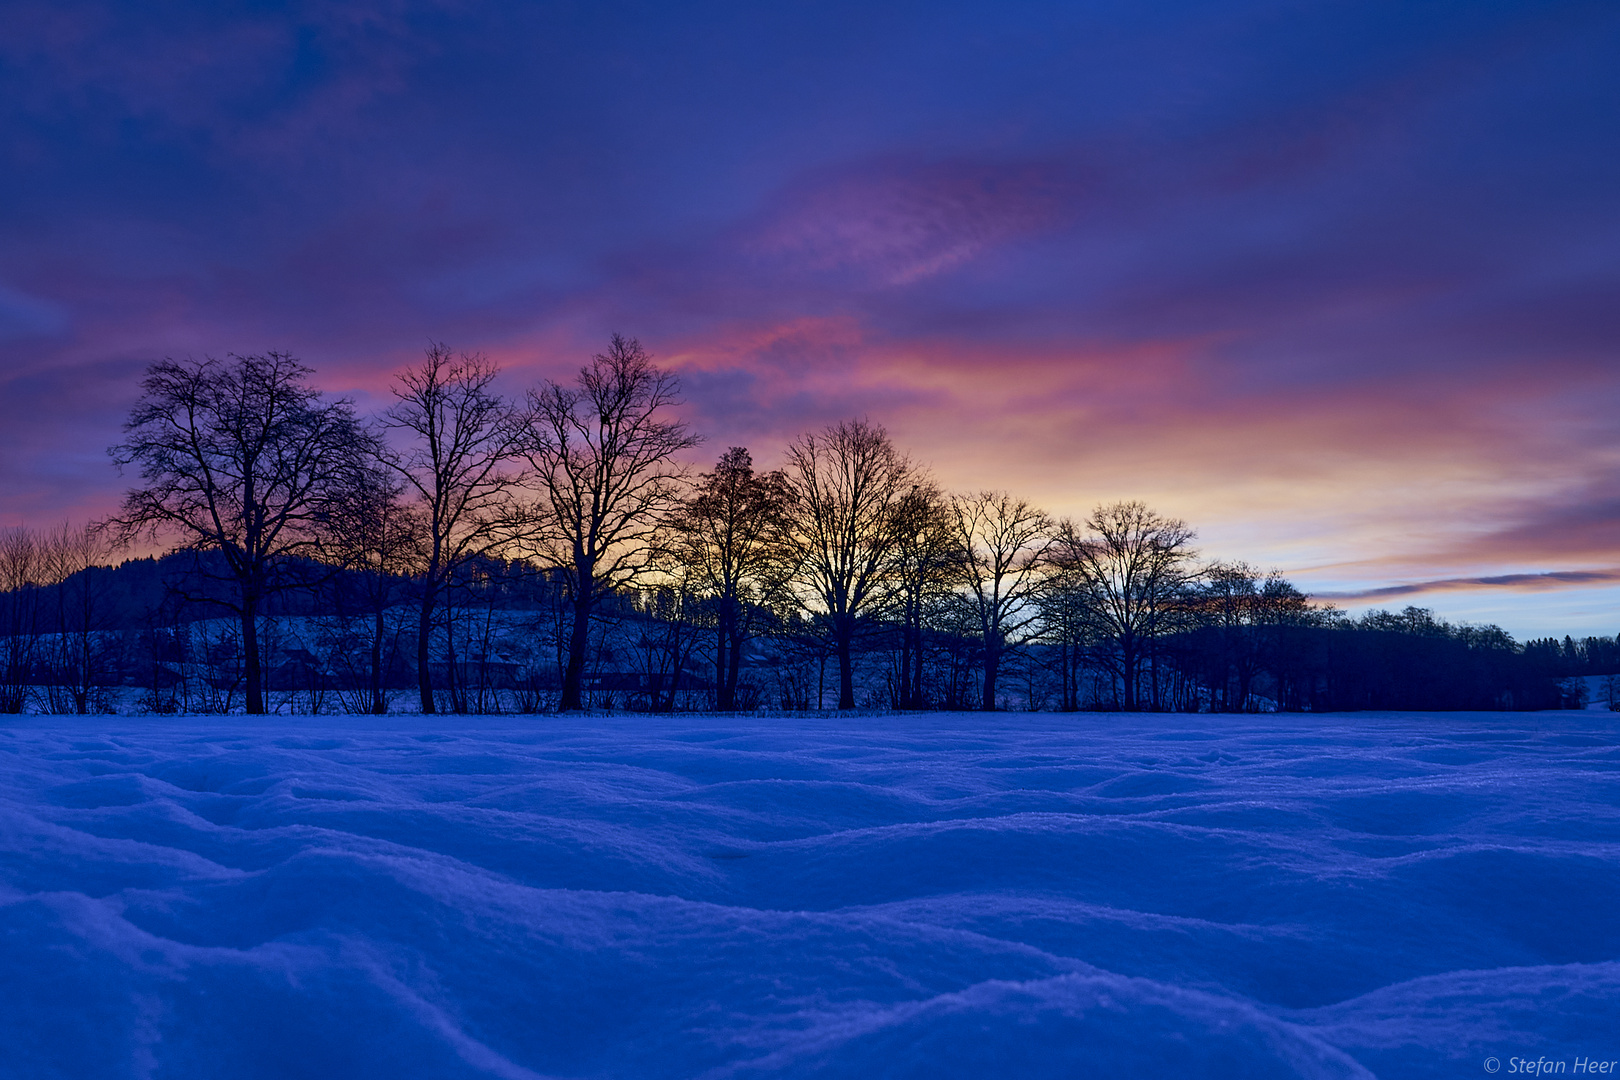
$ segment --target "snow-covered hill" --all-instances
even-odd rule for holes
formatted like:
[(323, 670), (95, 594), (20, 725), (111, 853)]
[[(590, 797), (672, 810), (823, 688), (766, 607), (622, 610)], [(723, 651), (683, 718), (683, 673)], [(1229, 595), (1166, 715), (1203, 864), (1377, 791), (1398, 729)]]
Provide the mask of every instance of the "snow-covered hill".
[(22, 1077), (1065, 1077), (1478, 1076), (1485, 1058), (1620, 1059), (1620, 736), (1609, 714), (1313, 717), (923, 716), (810, 719), (610, 718), (18, 718), (0, 729), (0, 1075)]

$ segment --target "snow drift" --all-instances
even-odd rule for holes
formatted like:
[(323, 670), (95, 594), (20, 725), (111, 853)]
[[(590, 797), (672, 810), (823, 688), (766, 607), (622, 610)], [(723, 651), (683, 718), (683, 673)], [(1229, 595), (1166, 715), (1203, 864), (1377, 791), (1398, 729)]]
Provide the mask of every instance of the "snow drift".
[(1068, 1077), (1072, 1076), (1411, 1077), (1478, 1075), (1485, 1057), (1620, 1058), (1620, 741), (1612, 722), (1594, 714), (1257, 718), (969, 715), (806, 719), (599, 718), (19, 718), (0, 728), (0, 1047), (0, 1075), (26, 1077)]

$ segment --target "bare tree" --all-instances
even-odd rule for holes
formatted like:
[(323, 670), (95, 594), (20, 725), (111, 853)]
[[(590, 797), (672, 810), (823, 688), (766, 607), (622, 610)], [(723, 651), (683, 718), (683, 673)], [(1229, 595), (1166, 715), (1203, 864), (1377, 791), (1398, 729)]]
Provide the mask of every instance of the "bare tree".
[(711, 471), (701, 475), (694, 491), (670, 516), (664, 546), (691, 590), (711, 600), (715, 611), (716, 708), (725, 711), (736, 709), (738, 679), (744, 648), (754, 629), (754, 613), (783, 588), (784, 549), (791, 492), (783, 472), (756, 473), (747, 449), (732, 446)]
[(818, 433), (806, 433), (788, 447), (786, 472), (794, 494), (794, 520), (790, 539), (794, 549), (797, 583), (808, 600), (826, 615), (839, 665), (839, 709), (854, 708), (853, 646), (858, 620), (880, 605), (891, 579), (896, 542), (895, 517), (901, 500), (919, 477), (919, 469), (897, 450), (882, 427), (859, 419), (840, 422)]
[(580, 710), (592, 617), (602, 598), (636, 582), (651, 569), (655, 534), (679, 501), (684, 470), (673, 456), (700, 442), (685, 423), (668, 417), (669, 409), (679, 404), (677, 379), (671, 372), (658, 368), (637, 340), (614, 334), (607, 352), (598, 354), (579, 372), (577, 389), (549, 381), (529, 393), (530, 438), (526, 451), (537, 493), (529, 514), (528, 543), (541, 557), (564, 571), (571, 607), (559, 709)]
[[(1145, 663), (1153, 676), (1156, 638), (1170, 630), (1187, 586), (1195, 577), (1191, 542), (1195, 534), (1183, 521), (1162, 517), (1137, 500), (1098, 507), (1086, 521), (1084, 533), (1068, 528), (1053, 549), (1054, 562), (1075, 575), (1096, 634), (1110, 646), (1100, 657), (1119, 679), (1123, 707), (1131, 711), (1140, 707), (1140, 685)], [(1156, 677), (1151, 681), (1149, 705), (1159, 707), (1159, 685)]]
[(1205, 568), (1194, 598), (1200, 648), (1196, 654), (1208, 685), (1210, 711), (1245, 711), (1252, 708), (1253, 687), (1263, 671), (1270, 670), (1278, 685), (1279, 707), (1286, 678), (1282, 661), (1287, 629), (1310, 621), (1312, 613), (1309, 600), (1275, 570), (1263, 576), (1246, 562), (1215, 562)]
[(952, 496), (949, 505), (957, 584), (963, 591), (975, 615), (983, 652), (982, 708), (995, 710), (998, 673), (1005, 654), (1026, 644), (1035, 636), (1039, 610), (1033, 601), (1040, 582), (1045, 557), (1054, 540), (1054, 524), (1045, 512), (1002, 491), (983, 491), (971, 496)]
[[(385, 677), (399, 639), (396, 625), (394, 647), (388, 648), (387, 612), (401, 592), (406, 578), (425, 561), (422, 556), (424, 530), (420, 510), (403, 501), (407, 488), (395, 470), (373, 461), (358, 470), (325, 523), (323, 553), (328, 561), (351, 572), (340, 582), (334, 598), (339, 618), (346, 625), (355, 599), (369, 624), (364, 637), (367, 661), (356, 664), (356, 656), (343, 656), (341, 663), (352, 673), (363, 667), (367, 685), (365, 708), (376, 715), (388, 712)], [(339, 642), (355, 640), (345, 626)]]
[(419, 558), (420, 601), (418, 614), (417, 665), (420, 708), (425, 713), (436, 712), (431, 666), (431, 644), (436, 605), (461, 566), (492, 548), (510, 522), (514, 493), (520, 478), (515, 468), (525, 431), (511, 405), (491, 389), (500, 369), (480, 355), (456, 354), (441, 344), (433, 344), (421, 362), (397, 375), (393, 392), (397, 402), (384, 413), (384, 428), (408, 437), (405, 448), (380, 455), (418, 498), (421, 535)]
[(55, 635), (51, 656), (52, 677), (48, 696), (53, 711), (83, 714), (110, 709), (105, 686), (111, 657), (111, 617), (105, 588), (111, 570), (104, 565), (110, 554), (103, 532), (91, 526), (74, 527), (66, 523), (43, 539), (42, 554), (53, 599), (51, 605)]
[(924, 669), (925, 629), (951, 588), (955, 563), (951, 533), (951, 516), (945, 499), (935, 484), (919, 480), (897, 501), (892, 518), (894, 545), (892, 567), (893, 583), (891, 603), (901, 622), (901, 646), (897, 667), (896, 706), (901, 709), (925, 708)]
[(1081, 708), (1081, 675), (1086, 647), (1096, 623), (1088, 617), (1084, 576), (1079, 572), (1076, 552), (1085, 545), (1083, 534), (1071, 520), (1065, 519), (1056, 524), (1052, 544), (1047, 553), (1045, 578), (1035, 597), (1040, 609), (1045, 643), (1057, 646), (1056, 664), (1059, 670), (1061, 706), (1067, 712)]
[(313, 371), (285, 352), (180, 362), (169, 359), (151, 365), (142, 383), (143, 393), (125, 425), (126, 440), (109, 451), (118, 467), (137, 466), (146, 485), (127, 492), (121, 513), (107, 523), (122, 542), (143, 534), (176, 534), (179, 550), (218, 550), (223, 556), (234, 598), (225, 603), (240, 619), (245, 667), (246, 708), (250, 714), (266, 711), (257, 623), (264, 598), (287, 585), (275, 573), (280, 562), (315, 550), (318, 525), (351, 478), (365, 442), (348, 400), (327, 401), (306, 382)]
[(0, 532), (0, 713), (22, 713), (26, 708), (35, 674), (42, 628), (42, 587), (48, 570), (39, 538), (29, 528), (17, 527)]
[(1259, 672), (1259, 654), (1255, 619), (1261, 579), (1258, 570), (1244, 562), (1216, 562), (1204, 568), (1195, 599), (1196, 630), (1188, 659), (1206, 685), (1210, 711), (1245, 711), (1249, 706), (1252, 685)]

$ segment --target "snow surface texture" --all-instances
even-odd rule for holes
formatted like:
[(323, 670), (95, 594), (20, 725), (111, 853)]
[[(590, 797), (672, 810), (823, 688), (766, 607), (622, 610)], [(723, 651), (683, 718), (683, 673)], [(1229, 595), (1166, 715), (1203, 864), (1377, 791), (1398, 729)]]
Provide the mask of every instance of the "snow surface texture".
[(817, 719), (611, 718), (19, 718), (0, 727), (0, 1074), (9, 1077), (627, 1077), (1481, 1077), (1484, 1058), (1620, 1059), (1620, 743), (1614, 718), (1572, 714), (1258, 718), (968, 715)]

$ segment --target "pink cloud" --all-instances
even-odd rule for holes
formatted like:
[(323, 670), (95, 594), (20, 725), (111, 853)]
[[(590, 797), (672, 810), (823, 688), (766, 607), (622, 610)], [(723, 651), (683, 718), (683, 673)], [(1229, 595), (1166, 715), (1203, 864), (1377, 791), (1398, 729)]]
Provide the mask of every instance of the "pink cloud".
[(1048, 230), (1072, 216), (1083, 189), (1074, 169), (1050, 162), (1025, 162), (1008, 164), (955, 162), (901, 165), (874, 163), (845, 175), (806, 181), (783, 194), (766, 219), (742, 243), (743, 250), (761, 259), (819, 272), (851, 271), (887, 286), (907, 285), (956, 268), (1009, 241)]

